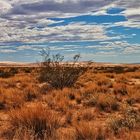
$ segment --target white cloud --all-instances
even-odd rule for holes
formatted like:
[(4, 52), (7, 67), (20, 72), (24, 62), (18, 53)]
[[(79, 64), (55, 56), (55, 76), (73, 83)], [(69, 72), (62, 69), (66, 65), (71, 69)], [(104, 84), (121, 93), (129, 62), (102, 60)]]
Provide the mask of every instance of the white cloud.
[(24, 50), (28, 50), (41, 51), (41, 50), (42, 49), (37, 46), (32, 46), (24, 45), (22, 46), (18, 46), (17, 49), (19, 51)]
[(140, 52), (140, 45), (138, 44), (134, 44), (132, 45), (133, 44), (130, 45), (124, 49), (123, 54), (139, 54)]
[(9, 3), (4, 1), (5, 0), (0, 0), (0, 15), (7, 13), (12, 7), (10, 3), (9, 5)]
[(122, 22), (115, 23), (115, 24), (111, 26), (120, 26), (127, 27), (136, 28), (140, 28), (140, 21), (135, 21), (131, 19), (130, 20)]
[(139, 15), (140, 17), (140, 8), (129, 8), (127, 9), (121, 13), (127, 16), (127, 17), (131, 17), (137, 15), (138, 16)]
[(16, 50), (8, 49), (0, 49), (0, 53), (11, 53), (18, 52)]
[[(1, 7), (0, 8), (3, 12), (2, 11), (4, 17), (0, 18), (0, 42), (13, 41), (29, 42), (56, 41), (66, 41), (89, 40), (95, 40), (99, 41), (100, 40), (111, 39), (105, 34), (107, 25), (88, 25), (80, 23), (76, 24), (76, 23), (65, 26), (57, 27), (46, 27), (50, 24), (55, 23), (62, 22), (64, 21), (55, 21), (47, 19), (47, 17), (73, 16), (77, 15), (91, 13), (96, 14), (105, 14), (106, 10), (111, 7), (123, 7), (127, 9), (120, 14), (122, 14), (128, 17), (129, 20), (124, 22), (119, 22), (110, 26), (122, 26), (129, 27), (140, 28), (140, 22), (135, 20), (139, 17), (134, 15), (138, 15), (140, 12), (138, 8), (137, 9), (134, 7), (138, 7), (139, 4), (134, 4), (131, 1), (121, 0), (114, 1), (110, 0), (106, 1), (106, 0), (53, 0), (29, 0), (31, 1), (23, 0), (0, 0)], [(116, 36), (111, 38), (116, 39), (122, 38), (122, 36)], [(34, 28), (37, 26), (43, 26), (43, 29)], [(139, 0), (135, 0), (135, 3), (138, 1)]]
[(82, 23), (73, 23), (65, 26), (47, 27), (47, 26), (41, 29), (37, 28), (30, 29), (30, 25), (29, 27), (27, 26), (20, 28), (20, 26), (18, 22), (13, 21), (3, 20), (4, 21), (0, 22), (0, 27), (3, 27), (1, 28), (0, 29), (0, 42), (20, 41), (21, 42), (36, 42), (55, 41), (76, 41), (87, 40), (98, 41), (102, 40), (111, 39), (106, 35), (105, 31), (105, 27), (101, 25), (86, 25)]
[[(123, 41), (117, 42), (119, 41), (112, 41), (115, 39), (122, 39), (126, 37), (125, 35), (116, 35), (115, 33), (113, 37), (108, 36), (106, 29), (107, 27), (118, 26), (131, 27), (136, 28), (140, 28), (140, 5), (139, 0), (0, 0), (0, 43), (11, 42), (21, 42), (26, 43), (33, 42), (31, 43), (46, 42), (63, 42), (70, 41), (68, 42), (87, 41), (105, 41), (99, 44), (102, 45), (91, 46), (93, 45), (86, 46), (87, 49), (92, 49), (96, 48), (98, 51), (96, 55), (114, 55), (114, 53), (121, 53), (119, 52), (115, 52), (115, 48), (124, 54), (139, 53), (140, 48), (138, 44), (134, 44), (133, 46), (127, 42)], [(52, 27), (48, 27), (49, 24), (63, 22), (63, 19), (59, 21), (50, 20), (48, 17), (70, 17), (80, 15), (92, 14), (97, 15), (102, 15), (107, 14), (106, 10), (110, 8), (114, 8), (116, 7), (125, 9), (123, 12), (119, 13), (127, 18), (127, 21), (111, 24), (113, 23), (107, 25), (103, 24), (86, 24), (85, 22), (73, 23), (69, 23), (68, 25)], [(5, 45), (4, 47), (0, 47), (0, 53), (10, 53), (23, 50), (31, 50), (38, 51), (45, 46), (38, 46), (32, 45), (34, 46), (25, 45), (17, 47), (17, 50), (12, 49)], [(69, 47), (63, 46), (62, 47), (52, 46), (52, 50), (63, 50), (72, 52), (76, 49), (80, 48), (82, 46), (77, 46), (69, 45)], [(135, 36), (137, 35), (132, 33), (130, 36)]]
[[(115, 41), (111, 42), (105, 42), (99, 43), (102, 45), (95, 46), (97, 45), (93, 46), (93, 48), (95, 48), (97, 49), (97, 53), (95, 54), (112, 55), (110, 54), (121, 55), (119, 54), (125, 55), (140, 54), (140, 44), (133, 44), (129, 43), (126, 41)], [(92, 48), (92, 45), (91, 47), (89, 45), (89, 49), (90, 48)]]

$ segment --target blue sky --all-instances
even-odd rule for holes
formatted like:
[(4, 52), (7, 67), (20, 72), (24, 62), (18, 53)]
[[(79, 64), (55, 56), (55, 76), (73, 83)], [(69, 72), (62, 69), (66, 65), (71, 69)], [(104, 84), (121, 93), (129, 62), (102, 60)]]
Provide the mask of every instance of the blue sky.
[(130, 1), (126, 0), (29, 0), (0, 0), (0, 61), (32, 62), (41, 61), (40, 50), (50, 48), (52, 53), (59, 53), (65, 56), (67, 60), (72, 58), (73, 55), (81, 53), (81, 61), (86, 60), (90, 60), (100, 62), (125, 63), (140, 63), (140, 0), (134, 0)]

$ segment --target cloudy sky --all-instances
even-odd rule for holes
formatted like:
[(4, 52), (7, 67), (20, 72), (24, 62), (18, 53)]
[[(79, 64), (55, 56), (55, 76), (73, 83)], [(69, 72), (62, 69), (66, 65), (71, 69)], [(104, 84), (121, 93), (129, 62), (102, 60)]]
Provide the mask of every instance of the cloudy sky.
[(81, 54), (81, 60), (91, 60), (99, 62), (127, 63), (140, 63), (140, 0), (0, 0), (0, 61), (9, 61), (30, 62), (34, 62), (39, 61), (41, 57), (39, 52), (43, 49), (50, 47), (52, 53), (60, 53), (64, 55), (67, 59), (71, 58), (75, 54)]

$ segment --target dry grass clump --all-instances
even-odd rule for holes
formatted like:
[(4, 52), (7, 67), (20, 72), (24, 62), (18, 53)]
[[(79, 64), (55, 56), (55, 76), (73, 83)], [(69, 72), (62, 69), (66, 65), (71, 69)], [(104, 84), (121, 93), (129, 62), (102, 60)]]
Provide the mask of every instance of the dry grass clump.
[(98, 86), (103, 86), (112, 87), (112, 83), (111, 80), (106, 77), (101, 75), (102, 76), (97, 76), (96, 83)]
[(106, 76), (107, 77), (112, 79), (115, 78), (115, 74), (111, 73), (107, 73)]
[(115, 81), (118, 83), (122, 83), (126, 84), (130, 81), (129, 80), (127, 76), (123, 74), (122, 76), (121, 74), (119, 75), (115, 78)]
[(65, 115), (65, 124), (68, 125), (70, 124), (71, 125), (73, 121), (73, 117), (74, 113), (73, 115), (73, 110), (68, 110)]
[(70, 109), (71, 109), (75, 108), (76, 104), (75, 97), (73, 100), (73, 96), (74, 98), (75, 96), (72, 89), (66, 88), (62, 89), (64, 90), (54, 90), (48, 93), (49, 94), (43, 97), (45, 98), (41, 99), (52, 109), (61, 113), (65, 113)]
[(1, 97), (0, 101), (1, 105), (1, 109), (5, 108), (3, 109), (8, 109), (20, 107), (22, 106), (25, 100), (23, 92), (17, 89), (10, 88), (8, 89), (4, 89), (0, 91), (0, 95)]
[(90, 98), (86, 99), (84, 99), (82, 103), (83, 103), (83, 106), (90, 107), (95, 107), (97, 104), (97, 98), (99, 97), (95, 96), (91, 96)]
[(117, 96), (117, 94), (126, 95), (128, 94), (127, 88), (126, 84), (120, 83), (116, 83), (113, 85), (114, 91), (114, 92)]
[[(51, 137), (55, 135), (55, 131), (60, 127), (59, 118), (59, 116), (55, 113), (51, 111), (46, 109), (43, 105), (39, 104), (34, 105), (36, 106), (27, 107), (23, 107), (20, 109), (16, 110), (12, 110), (9, 115), (10, 117), (9, 124), (10, 122), (10, 128), (7, 133), (7, 136), (10, 136), (10, 139), (12, 139), (15, 137), (19, 137), (20, 139), (24, 139), (25, 134), (28, 134), (29, 136), (29, 132), (32, 134), (33, 138), (41, 139), (46, 138), (46, 139)], [(18, 136), (15, 135), (19, 134), (18, 135)], [(24, 133), (24, 137), (23, 135)]]
[(21, 72), (27, 73), (31, 73), (33, 70), (33, 68), (31, 67), (25, 67), (21, 69)]
[[(22, 79), (19, 77), (14, 77), (6, 79), (0, 79), (0, 80), (2, 83), (0, 86), (0, 90), (1, 100), (0, 98), (1, 105), (1, 109), (3, 108), (7, 109), (19, 107), (23, 105), (26, 101), (30, 101), (34, 99), (39, 98), (39, 89), (37, 85), (35, 84), (33, 84), (33, 79), (29, 81), (32, 83), (28, 83), (28, 81), (23, 81), (26, 79), (27, 79), (25, 75), (25, 77), (21, 76), (24, 78)], [(26, 87), (25, 85), (26, 83)]]
[(127, 75), (126, 73), (127, 77), (136, 79), (140, 79), (140, 72), (138, 70), (137, 72), (133, 73), (135, 72), (127, 73)]
[(102, 111), (111, 112), (113, 110), (114, 111), (118, 111), (119, 109), (119, 105), (117, 101), (113, 96), (104, 94), (100, 94), (99, 96), (98, 94), (97, 103), (96, 105), (98, 109)]
[(29, 83), (27, 76), (16, 76), (18, 77), (13, 77), (5, 79), (0, 79), (0, 81), (2, 84), (0, 86), (0, 109), (8, 109), (21, 107), (25, 102), (29, 101), (33, 101), (35, 99), (39, 99), (40, 95), (39, 91), (39, 87), (36, 84), (33, 78), (32, 80), (30, 76), (30, 80), (31, 79)]
[(128, 89), (128, 98), (126, 100), (129, 105), (133, 105), (135, 103), (140, 103), (140, 94), (139, 96), (140, 92), (140, 86), (138, 85), (134, 85), (136, 86), (130, 87)]
[(78, 122), (79, 121), (91, 121), (95, 119), (96, 114), (95, 110), (89, 109), (83, 109), (83, 111), (76, 112), (78, 113), (76, 115), (75, 118)]
[(76, 130), (75, 135), (75, 140), (105, 140), (105, 135), (103, 130), (97, 128), (96, 129), (94, 125), (86, 122), (82, 122), (78, 123), (75, 127)]
[(109, 112), (114, 111), (118, 111), (120, 106), (119, 103), (118, 103), (116, 98), (112, 95), (105, 93), (95, 93), (95, 94), (91, 96), (83, 101), (83, 105), (89, 107), (95, 107), (101, 111)]
[(129, 108), (127, 108), (123, 114), (121, 115), (123, 116), (114, 116), (110, 119), (109, 123), (109, 127), (111, 131), (113, 131), (114, 134), (117, 135), (120, 133), (121, 133), (121, 131), (125, 130), (126, 133), (128, 130), (131, 130), (135, 128), (140, 125), (140, 113), (137, 111), (133, 109)]
[(1, 88), (6, 88), (4, 89), (11, 88), (15, 88), (16, 86), (16, 84), (14, 80), (12, 79), (14, 78), (8, 78), (6, 79), (0, 78), (0, 84), (1, 82), (0, 87)]
[(105, 86), (99, 86), (93, 83), (94, 84), (90, 84), (84, 88), (83, 89), (81, 92), (81, 96), (84, 98), (89, 98), (93, 96), (94, 94), (99, 93), (105, 93), (109, 92), (109, 88), (108, 88)]
[(39, 91), (40, 93), (40, 88), (33, 84), (29, 84), (28, 87), (25, 88), (24, 92), (25, 100), (27, 101), (31, 101), (40, 97)]

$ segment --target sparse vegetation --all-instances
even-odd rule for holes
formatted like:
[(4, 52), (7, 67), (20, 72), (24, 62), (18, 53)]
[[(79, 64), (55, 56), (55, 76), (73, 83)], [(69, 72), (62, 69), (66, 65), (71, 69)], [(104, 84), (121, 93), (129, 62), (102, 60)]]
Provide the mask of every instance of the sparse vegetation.
[[(114, 73), (110, 73), (110, 70), (116, 68), (107, 68), (99, 66), (96, 68), (87, 68), (79, 70), (82, 67), (77, 65), (75, 61), (75, 65), (67, 64), (69, 66), (66, 70), (65, 67), (58, 59), (58, 63), (53, 62), (56, 69), (53, 70), (51, 63), (41, 69), (41, 72), (44, 72), (45, 77), (41, 74), (43, 79), (39, 82), (38, 78), (40, 67), (32, 68), (22, 68), (18, 67), (13, 69), (13, 74), (7, 77), (0, 77), (0, 139), (5, 140), (22, 140), (20, 139), (27, 140), (115, 140), (119, 139), (130, 140), (140, 140), (140, 95), (139, 97), (140, 89), (140, 78), (139, 80), (140, 69), (136, 71), (132, 67), (130, 68), (125, 66), (122, 68), (118, 67)], [(68, 77), (73, 79), (76, 75), (76, 79), (70, 85), (66, 82)], [(0, 70), (5, 72), (9, 72), (11, 68), (3, 67)], [(63, 74), (67, 75), (70, 71), (71, 76), (66, 76), (66, 79), (62, 80)], [(79, 71), (72, 75), (72, 71), (76, 71)], [(65, 72), (59, 77), (60, 72)], [(45, 78), (52, 76), (49, 80)], [(60, 81), (56, 78), (60, 77)]]

